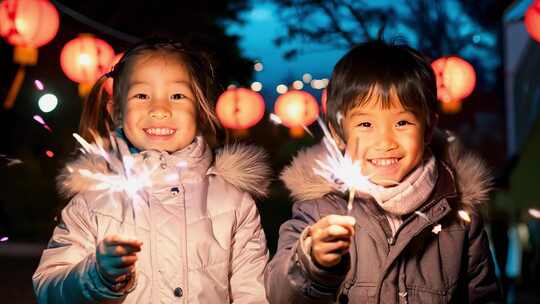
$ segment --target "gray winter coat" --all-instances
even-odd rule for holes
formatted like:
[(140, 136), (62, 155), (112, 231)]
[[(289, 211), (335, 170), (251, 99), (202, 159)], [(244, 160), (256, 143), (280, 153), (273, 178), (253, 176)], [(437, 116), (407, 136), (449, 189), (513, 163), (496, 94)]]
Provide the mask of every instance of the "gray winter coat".
[[(300, 153), (281, 176), (298, 202), (294, 204), (292, 218), (281, 226), (278, 251), (268, 266), (265, 275), (266, 292), (270, 303), (461, 303), (485, 303), (498, 298), (500, 294), (494, 273), (494, 267), (484, 226), (476, 205), (486, 200), (489, 186), (489, 179), (484, 165), (480, 160), (462, 151), (457, 143), (441, 137), (434, 141), (432, 149), (437, 159), (439, 176), (434, 190), (429, 199), (418, 209), (423, 216), (413, 213), (406, 218), (393, 237), (386, 216), (371, 196), (356, 198), (352, 214), (356, 219), (355, 234), (350, 252), (339, 265), (330, 269), (319, 268), (311, 259), (308, 248), (303, 248), (301, 240), (306, 237), (307, 228), (324, 216), (331, 214), (346, 214), (346, 199), (333, 191), (321, 178), (313, 173), (313, 160), (325, 153), (317, 146)], [(466, 210), (470, 216), (470, 223), (458, 215), (458, 210)], [(441, 225), (441, 231), (433, 230), (437, 225)]]

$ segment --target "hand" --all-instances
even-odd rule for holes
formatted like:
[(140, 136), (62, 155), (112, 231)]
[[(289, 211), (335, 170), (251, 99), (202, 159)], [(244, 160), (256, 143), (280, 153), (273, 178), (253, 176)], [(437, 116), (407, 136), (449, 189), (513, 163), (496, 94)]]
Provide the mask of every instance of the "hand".
[(343, 255), (347, 253), (350, 246), (352, 237), (354, 233), (355, 218), (349, 216), (329, 215), (317, 221), (314, 225), (310, 227), (309, 234), (311, 237), (311, 255), (313, 260), (319, 265), (328, 268), (337, 265), (341, 260)]
[(102, 240), (98, 245), (96, 251), (97, 268), (101, 275), (112, 285), (124, 281), (128, 281), (134, 272), (137, 259), (136, 253), (141, 250), (142, 242), (138, 241), (138, 240), (125, 238), (118, 235), (109, 235)]

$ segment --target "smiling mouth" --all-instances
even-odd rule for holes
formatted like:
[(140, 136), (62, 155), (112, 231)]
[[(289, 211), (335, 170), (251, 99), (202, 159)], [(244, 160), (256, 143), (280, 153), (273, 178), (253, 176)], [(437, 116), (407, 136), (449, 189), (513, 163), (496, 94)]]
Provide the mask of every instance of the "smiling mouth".
[(176, 129), (168, 128), (144, 128), (143, 131), (147, 134), (153, 136), (168, 136), (173, 135), (176, 131)]
[(375, 159), (368, 159), (368, 162), (374, 166), (379, 167), (390, 167), (398, 163), (400, 159), (401, 158), (377, 158)]

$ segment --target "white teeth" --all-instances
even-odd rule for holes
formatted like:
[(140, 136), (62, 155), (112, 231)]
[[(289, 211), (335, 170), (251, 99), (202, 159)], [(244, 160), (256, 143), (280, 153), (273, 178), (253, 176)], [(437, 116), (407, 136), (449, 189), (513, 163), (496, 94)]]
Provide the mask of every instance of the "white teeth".
[(376, 165), (377, 166), (387, 166), (392, 165), (398, 162), (398, 159), (396, 158), (391, 158), (389, 159), (374, 159), (370, 160), (372, 164)]
[(173, 134), (175, 131), (174, 129), (164, 128), (148, 128), (150, 129), (145, 129), (145, 132), (151, 135), (156, 135), (160, 136), (169, 135)]

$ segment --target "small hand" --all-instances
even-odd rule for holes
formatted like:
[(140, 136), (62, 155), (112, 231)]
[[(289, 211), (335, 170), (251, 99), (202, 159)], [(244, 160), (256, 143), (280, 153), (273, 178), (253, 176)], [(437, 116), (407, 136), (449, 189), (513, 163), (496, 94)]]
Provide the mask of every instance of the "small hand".
[(141, 251), (142, 242), (134, 239), (130, 239), (116, 235), (109, 235), (102, 240), (97, 246), (96, 253), (97, 269), (106, 280), (112, 285), (119, 282), (126, 281), (135, 272), (135, 263), (137, 260), (137, 252)]
[(354, 232), (355, 218), (349, 216), (333, 215), (329, 215), (317, 221), (314, 225), (310, 227), (309, 235), (311, 236), (311, 255), (313, 260), (319, 265), (327, 268), (337, 265), (341, 260), (343, 255), (347, 253), (351, 243)]

